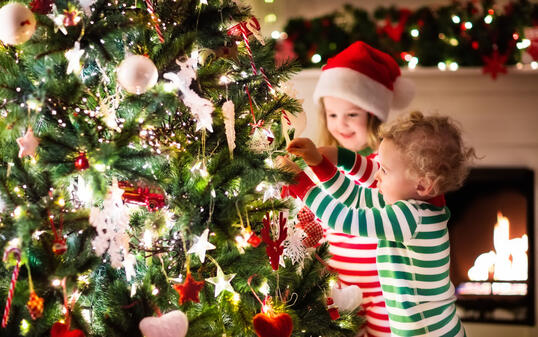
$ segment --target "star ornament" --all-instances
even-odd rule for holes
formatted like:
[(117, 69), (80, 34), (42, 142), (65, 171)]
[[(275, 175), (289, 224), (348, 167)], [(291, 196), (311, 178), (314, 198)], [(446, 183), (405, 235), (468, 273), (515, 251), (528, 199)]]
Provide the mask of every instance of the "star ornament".
[(225, 290), (233, 293), (235, 291), (230, 283), (232, 279), (237, 275), (235, 274), (231, 274), (225, 275), (220, 267), (220, 266), (217, 265), (217, 273), (216, 277), (211, 278), (207, 278), (206, 281), (210, 283), (215, 285), (215, 297), (217, 297), (221, 292)]
[(73, 73), (79, 76), (81, 69), (80, 59), (84, 53), (84, 52), (85, 51), (80, 49), (80, 44), (79, 42), (75, 42), (74, 48), (69, 50), (65, 52), (65, 56), (69, 62), (68, 61), (68, 65), (66, 73), (69, 74)]
[(179, 295), (179, 299), (178, 301), (181, 306), (188, 301), (192, 301), (198, 303), (200, 302), (199, 293), (204, 286), (205, 281), (196, 281), (192, 276), (190, 272), (188, 272), (185, 280), (183, 284), (177, 284), (172, 287), (177, 291)]
[(209, 229), (206, 228), (202, 234), (201, 236), (196, 236), (194, 239), (194, 243), (187, 253), (192, 255), (192, 253), (196, 254), (202, 263), (204, 263), (205, 259), (205, 255), (207, 250), (212, 250), (216, 248), (215, 246), (208, 241)]
[(507, 69), (505, 66), (506, 60), (507, 62), (508, 55), (499, 54), (498, 50), (494, 50), (490, 56), (482, 56), (484, 64), (483, 71), (484, 74), (491, 73), (491, 77), (495, 80), (497, 78), (497, 74), (500, 73), (507, 74)]
[(28, 156), (35, 157), (37, 147), (39, 143), (39, 139), (35, 137), (31, 126), (23, 137), (17, 138), (17, 143), (19, 146), (19, 155), (18, 153), (19, 158), (23, 158), (24, 156)]

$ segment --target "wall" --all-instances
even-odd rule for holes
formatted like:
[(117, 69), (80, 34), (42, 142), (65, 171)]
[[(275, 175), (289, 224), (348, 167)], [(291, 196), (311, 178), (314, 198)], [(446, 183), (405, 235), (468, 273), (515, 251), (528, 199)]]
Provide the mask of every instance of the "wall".
[[(416, 96), (409, 109), (418, 109), (425, 113), (438, 113), (450, 115), (461, 124), (466, 141), (484, 158), (478, 162), (476, 166), (502, 166), (525, 167), (535, 170), (535, 230), (534, 236), (535, 248), (534, 261), (538, 265), (538, 197), (536, 193), (538, 185), (538, 71), (509, 69), (509, 75), (502, 75), (495, 81), (488, 76), (483, 75), (481, 69), (462, 68), (455, 72), (442, 72), (436, 69), (418, 68), (414, 71), (404, 70), (403, 75), (413, 80), (416, 85)], [(304, 99), (303, 107), (308, 116), (308, 124), (303, 136), (311, 136), (316, 134), (317, 119), (312, 102), (312, 93), (320, 72), (320, 70), (303, 70), (292, 81), (300, 97)], [(538, 336), (538, 327), (480, 324), (465, 324), (469, 337), (482, 337), (519, 336), (523, 337)], [(535, 272), (536, 288), (538, 291), (538, 267)], [(402, 112), (393, 111), (390, 119)], [(534, 301), (538, 310), (538, 301)]]

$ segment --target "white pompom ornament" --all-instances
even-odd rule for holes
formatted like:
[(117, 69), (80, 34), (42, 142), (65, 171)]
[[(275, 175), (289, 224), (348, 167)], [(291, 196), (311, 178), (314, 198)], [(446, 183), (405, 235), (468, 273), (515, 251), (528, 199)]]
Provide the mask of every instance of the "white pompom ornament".
[(339, 311), (351, 311), (358, 307), (362, 302), (363, 298), (362, 291), (358, 286), (354, 285), (347, 286), (335, 284), (331, 289), (330, 296), (333, 300)]
[(141, 55), (131, 55), (122, 61), (117, 70), (117, 76), (119, 84), (128, 92), (134, 94), (141, 94), (152, 88), (157, 83), (158, 77), (158, 72), (156, 67), (150, 59)]
[(176, 310), (163, 315), (159, 317), (146, 317), (140, 321), (139, 326), (142, 333), (145, 337), (183, 337), (187, 334), (188, 328), (188, 318), (182, 311)]
[(35, 31), (36, 27), (36, 21), (34, 16), (30, 9), (19, 3), (10, 3), (0, 8), (0, 20), (1, 24), (0, 35), (0, 39), (4, 44), (13, 45), (21, 44), (29, 40)]

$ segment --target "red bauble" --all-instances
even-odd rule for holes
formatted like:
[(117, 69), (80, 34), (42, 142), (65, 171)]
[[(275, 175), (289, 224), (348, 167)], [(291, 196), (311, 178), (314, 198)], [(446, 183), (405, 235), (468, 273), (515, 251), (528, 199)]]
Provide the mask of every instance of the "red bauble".
[(287, 337), (291, 336), (293, 329), (293, 322), (290, 315), (286, 313), (281, 313), (277, 315), (268, 315), (264, 313), (259, 313), (253, 317), (253, 321), (254, 329), (259, 337)]
[(77, 158), (75, 160), (75, 168), (80, 171), (85, 170), (89, 168), (89, 162), (87, 158), (85, 153), (81, 152)]
[(52, 6), (54, 2), (54, 0), (33, 0), (29, 5), (30, 9), (35, 13), (44, 14), (48, 14), (52, 10)]
[(60, 239), (56, 239), (53, 241), (52, 250), (56, 255), (60, 255), (64, 254), (67, 250), (67, 247), (66, 240), (62, 238), (58, 238)]
[(35, 320), (42, 317), (44, 306), (44, 299), (38, 296), (35, 292), (36, 291), (31, 291), (29, 300), (27, 303), (27, 308), (29, 312), (32, 319)]
[(202, 289), (204, 285), (204, 281), (197, 281), (192, 277), (191, 273), (187, 273), (186, 278), (183, 284), (178, 284), (174, 285), (174, 289), (179, 293), (179, 304), (182, 305), (187, 301), (191, 301), (199, 303), (199, 293), (201, 289)]
[(65, 324), (58, 322), (57, 322), (53, 324), (51, 331), (51, 337), (85, 337), (83, 331), (77, 329), (73, 330), (69, 330), (69, 327)]

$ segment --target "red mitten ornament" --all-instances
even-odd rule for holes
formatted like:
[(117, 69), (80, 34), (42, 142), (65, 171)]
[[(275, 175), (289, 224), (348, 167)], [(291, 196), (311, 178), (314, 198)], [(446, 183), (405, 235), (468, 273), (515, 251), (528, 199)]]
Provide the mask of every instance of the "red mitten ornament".
[(263, 313), (259, 313), (253, 317), (253, 321), (254, 329), (258, 337), (287, 337), (291, 336), (293, 329), (293, 322), (289, 314), (285, 313), (281, 313), (276, 315), (270, 315)]
[(310, 222), (315, 220), (315, 216), (313, 212), (306, 206), (305, 206), (298, 212), (297, 216), (297, 220), (298, 219), (300, 223), (305, 223)]
[(306, 223), (300, 223), (296, 226), (300, 228), (306, 233), (307, 237), (303, 239), (303, 245), (307, 248), (316, 246), (323, 237), (323, 229), (321, 225), (318, 221), (313, 221)]
[(51, 337), (85, 337), (83, 331), (77, 329), (73, 330), (69, 330), (69, 328), (66, 324), (58, 322), (57, 322), (53, 324), (51, 331)]

